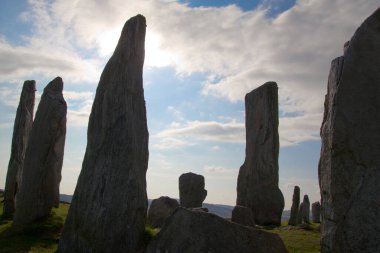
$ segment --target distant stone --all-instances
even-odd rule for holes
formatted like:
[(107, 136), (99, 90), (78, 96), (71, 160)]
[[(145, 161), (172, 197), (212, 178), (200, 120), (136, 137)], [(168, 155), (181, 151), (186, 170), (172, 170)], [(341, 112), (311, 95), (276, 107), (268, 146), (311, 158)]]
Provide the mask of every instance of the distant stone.
[(312, 203), (312, 220), (314, 223), (318, 223), (322, 222), (320, 220), (321, 210), (321, 206), (319, 201)]
[(310, 202), (308, 196), (309, 195), (304, 195), (303, 201), (302, 204), (302, 209), (300, 210), (301, 212), (302, 222), (305, 223), (309, 224), (310, 222)]
[(292, 203), (290, 217), (288, 224), (294, 226), (298, 224), (297, 219), (299, 209), (300, 201), (300, 190), (299, 186), (295, 186), (294, 189), (292, 201)]
[(12, 216), (15, 211), (15, 197), (19, 189), (21, 182), (21, 178), (25, 155), (30, 133), (32, 128), (36, 86), (34, 80), (28, 80), (24, 82), (14, 123), (14, 125), (11, 152), (6, 179), (4, 194), (3, 216), (7, 217)]
[(87, 137), (87, 146), (82, 168), (59, 244), (58, 252), (120, 252), (133, 253), (142, 251), (147, 211), (146, 174), (148, 163), (148, 134), (143, 85), (143, 72), (146, 19), (141, 15), (137, 15), (126, 22), (115, 50), (104, 69), (99, 82), (89, 121)]
[(148, 211), (147, 224), (153, 228), (161, 228), (165, 221), (174, 211), (179, 205), (178, 201), (175, 199), (170, 198), (170, 197), (165, 196), (157, 199), (154, 199), (151, 204)]
[(59, 203), (59, 185), (60, 185), (66, 133), (66, 122), (67, 106), (62, 94), (63, 88), (63, 83), (62, 78), (57, 77), (46, 86), (43, 93), (35, 116), (26, 151), (22, 173), (22, 177), (20, 190), (16, 197), (16, 210), (14, 218), (14, 225), (23, 225), (45, 218), (49, 216), (53, 207), (58, 207)]
[(258, 253), (278, 253), (287, 252), (285, 247), (282, 241), (278, 235), (249, 227), (230, 222), (218, 216), (209, 213), (192, 211), (179, 207), (167, 220), (162, 228), (155, 238), (152, 239), (147, 248), (146, 253), (153, 253), (178, 252), (188, 252), (207, 253), (211, 252), (226, 253), (236, 252), (243, 253), (253, 252)]
[(207, 191), (204, 189), (205, 185), (205, 181), (203, 176), (193, 173), (189, 172), (189, 173), (182, 174), (179, 178), (179, 184), (180, 206), (190, 208), (202, 207), (202, 204), (205, 199), (207, 195)]
[(319, 166), (319, 181), (321, 189), (322, 206), (321, 253), (344, 252), (352, 252), (359, 253), (380, 252), (380, 155), (380, 61), (380, 7), (357, 29), (346, 49), (343, 57), (339, 57), (332, 61), (328, 83), (324, 114), (321, 130), (322, 145)]
[(302, 203), (301, 203), (298, 209), (298, 212), (296, 221), (297, 225), (300, 224), (304, 223), (303, 222), (303, 208), (304, 204)]
[(232, 212), (232, 214), (231, 221), (245, 226), (249, 226), (254, 227), (255, 225), (254, 218), (252, 212), (252, 211), (250, 208), (242, 206), (235, 206)]
[(245, 96), (246, 126), (246, 155), (244, 163), (240, 168), (237, 185), (237, 205), (245, 206), (251, 208), (256, 224), (263, 225), (280, 225), (282, 212), (284, 208), (284, 198), (278, 186), (278, 173), (279, 169), (278, 165), (279, 145), (278, 122), (278, 90), (276, 82), (268, 82), (249, 93)]

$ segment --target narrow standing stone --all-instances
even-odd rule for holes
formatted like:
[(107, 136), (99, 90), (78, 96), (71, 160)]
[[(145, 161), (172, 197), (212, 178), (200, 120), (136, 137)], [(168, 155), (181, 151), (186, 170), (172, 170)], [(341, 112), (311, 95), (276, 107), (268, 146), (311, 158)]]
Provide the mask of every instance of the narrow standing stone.
[(203, 176), (193, 173), (189, 172), (189, 173), (182, 174), (179, 178), (179, 186), (180, 204), (182, 207), (193, 208), (202, 207), (202, 204), (205, 199), (207, 195), (207, 190), (204, 189), (205, 185), (205, 181)]
[(305, 223), (309, 224), (310, 222), (310, 202), (308, 196), (309, 195), (304, 195), (301, 212), (302, 222)]
[(332, 61), (328, 82), (327, 94), (325, 98), (325, 108), (321, 131), (322, 146), (319, 167), (319, 179), (322, 202), (321, 253), (344, 252), (352, 252), (359, 253), (380, 252), (379, 234), (380, 228), (379, 216), (380, 208), (380, 119), (380, 7), (358, 28), (348, 44), (346, 42), (344, 57), (339, 57)]
[(33, 115), (35, 100), (35, 94), (36, 86), (34, 80), (28, 80), (24, 82), (15, 118), (12, 142), (11, 154), (9, 162), (5, 186), (4, 193), (4, 197), (3, 216), (7, 217), (12, 216), (15, 211), (15, 197), (20, 188), (22, 171), (27, 146), (33, 122)]
[(284, 207), (284, 198), (278, 186), (278, 164), (279, 146), (278, 123), (278, 90), (276, 82), (268, 82), (247, 94), (245, 98), (246, 122), (246, 155), (244, 163), (240, 168), (237, 185), (237, 205), (245, 206), (251, 208), (257, 225), (280, 225), (282, 212)]
[(86, 151), (81, 171), (59, 245), (59, 252), (119, 252), (136, 253), (143, 249), (143, 240), (147, 211), (146, 174), (148, 163), (148, 134), (143, 85), (144, 48), (146, 28), (146, 19), (141, 15), (137, 15), (126, 22), (122, 31), (121, 36), (114, 52), (104, 69), (99, 82), (89, 121)]
[(321, 206), (319, 201), (312, 203), (312, 221), (315, 223), (320, 223)]
[(290, 217), (288, 224), (293, 226), (297, 225), (297, 218), (299, 209), (300, 201), (300, 190), (299, 186), (295, 186), (292, 200), (291, 212)]
[(52, 207), (58, 207), (59, 203), (59, 186), (61, 179), (61, 173), (64, 154), (64, 149), (66, 133), (66, 120), (67, 106), (62, 94), (63, 86), (63, 82), (61, 78), (57, 77), (48, 84), (45, 88), (40, 101), (33, 124), (25, 156), (24, 166), (22, 172), (22, 181), (19, 193), (16, 198), (16, 210), (14, 220), (14, 225), (24, 225), (49, 216), (51, 211)]

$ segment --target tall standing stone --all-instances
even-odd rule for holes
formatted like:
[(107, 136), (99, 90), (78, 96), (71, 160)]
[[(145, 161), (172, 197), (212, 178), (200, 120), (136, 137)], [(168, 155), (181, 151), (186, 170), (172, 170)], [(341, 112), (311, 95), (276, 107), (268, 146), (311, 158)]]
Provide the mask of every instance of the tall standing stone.
[(240, 168), (237, 185), (237, 205), (245, 206), (251, 208), (257, 225), (280, 225), (282, 212), (284, 207), (284, 198), (278, 186), (278, 165), (279, 145), (278, 122), (278, 90), (276, 82), (268, 82), (247, 94), (245, 98), (246, 122), (246, 155), (244, 163)]
[(288, 224), (293, 226), (297, 225), (297, 218), (299, 209), (300, 201), (300, 190), (299, 186), (295, 186), (294, 189), (292, 201), (292, 203), (290, 217)]
[(315, 223), (320, 223), (321, 207), (320, 203), (319, 201), (312, 203), (312, 221)]
[(205, 185), (205, 181), (203, 176), (190, 172), (182, 174), (179, 178), (179, 186), (180, 204), (182, 207), (193, 208), (202, 207), (202, 204), (205, 199), (207, 195), (207, 190), (204, 189)]
[(64, 154), (64, 149), (66, 133), (66, 122), (67, 106), (62, 94), (63, 88), (63, 82), (61, 78), (57, 77), (46, 86), (42, 95), (34, 120), (25, 156), (20, 190), (16, 197), (16, 210), (14, 220), (14, 225), (23, 225), (46, 217), (50, 214), (52, 207), (58, 207), (59, 203), (59, 186), (61, 179), (61, 173)]
[(20, 184), (26, 149), (33, 122), (33, 115), (35, 100), (35, 95), (36, 85), (34, 80), (28, 80), (24, 82), (16, 115), (14, 125), (10, 160), (9, 161), (4, 193), (4, 197), (3, 216), (12, 216), (15, 210), (15, 198), (16, 194), (19, 190)]
[(343, 57), (339, 57), (332, 61), (328, 82), (327, 94), (325, 98), (325, 108), (321, 131), (322, 146), (319, 167), (319, 181), (321, 190), (322, 206), (322, 220), (321, 249), (322, 253), (339, 252), (380, 252), (379, 234), (380, 228), (380, 183), (380, 79), (380, 7), (359, 27), (347, 46)]
[(148, 163), (148, 134), (143, 85), (143, 78), (144, 48), (146, 29), (146, 19), (141, 15), (137, 15), (126, 22), (115, 50), (104, 69), (99, 82), (89, 121), (86, 151), (81, 171), (59, 245), (59, 252), (139, 252), (143, 246), (142, 236), (144, 232), (147, 212), (146, 174)]
[(302, 208), (300, 208), (300, 210), (303, 224), (304, 223), (310, 223), (310, 202), (308, 196), (309, 195), (304, 195), (303, 201), (302, 204)]

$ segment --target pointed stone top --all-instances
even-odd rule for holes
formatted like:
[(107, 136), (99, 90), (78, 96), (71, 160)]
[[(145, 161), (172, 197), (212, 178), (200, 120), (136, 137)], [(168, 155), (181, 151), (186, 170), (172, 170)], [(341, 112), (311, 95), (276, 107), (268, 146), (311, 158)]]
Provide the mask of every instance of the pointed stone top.
[(44, 92), (44, 93), (47, 92), (58, 93), (62, 93), (63, 89), (63, 81), (61, 77), (57, 77), (54, 79), (45, 87)]
[(35, 80), (26, 80), (25, 82), (24, 80), (23, 89), (24, 90), (28, 92), (35, 92), (36, 90), (36, 84)]
[(297, 189), (299, 191), (300, 191), (300, 187), (298, 186), (294, 186), (295, 191)]

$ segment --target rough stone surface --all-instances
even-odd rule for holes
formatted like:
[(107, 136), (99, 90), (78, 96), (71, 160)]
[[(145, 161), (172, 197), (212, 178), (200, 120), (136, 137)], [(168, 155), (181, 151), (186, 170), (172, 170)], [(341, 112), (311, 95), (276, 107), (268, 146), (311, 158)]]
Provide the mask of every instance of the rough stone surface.
[(380, 242), (379, 238), (380, 224), (380, 144), (380, 70), (380, 9), (377, 9), (357, 30), (348, 45), (343, 57), (339, 57), (332, 61), (328, 82), (327, 94), (325, 98), (325, 109), (321, 132), (322, 145), (319, 167), (319, 179), (322, 202), (321, 249), (322, 253), (339, 252), (380, 252)]
[(321, 212), (321, 206), (319, 201), (312, 203), (312, 221), (315, 223), (319, 223), (321, 222), (320, 218)]
[(301, 215), (302, 219), (302, 222), (305, 223), (309, 224), (310, 222), (310, 202), (308, 196), (309, 195), (304, 195), (303, 201), (302, 204), (302, 208), (300, 208)]
[(299, 209), (300, 201), (300, 190), (299, 186), (295, 186), (294, 189), (292, 200), (292, 203), (290, 217), (288, 224), (293, 226), (297, 225), (297, 218)]
[(169, 197), (165, 196), (164, 196), (157, 199), (154, 199), (151, 204), (148, 211), (147, 224), (148, 225), (154, 228), (161, 228), (165, 221), (174, 211), (179, 205), (178, 201)]
[(146, 175), (148, 163), (148, 134), (143, 85), (144, 48), (146, 28), (146, 19), (141, 15), (137, 15), (126, 22), (115, 50), (104, 69), (99, 82), (89, 121), (86, 151), (80, 174), (59, 245), (59, 252), (138, 252), (142, 247), (142, 236), (145, 229), (147, 210)]
[(278, 90), (276, 82), (268, 82), (249, 93), (245, 96), (246, 126), (246, 155), (244, 163), (240, 168), (237, 185), (237, 205), (245, 206), (251, 208), (253, 213), (256, 224), (263, 225), (280, 225), (282, 212), (284, 207), (284, 198), (278, 186), (278, 164), (279, 146), (278, 123)]
[(231, 221), (242, 225), (254, 227), (255, 225), (253, 214), (251, 209), (247, 207), (236, 205), (232, 211)]
[(205, 185), (205, 181), (203, 176), (189, 172), (189, 173), (182, 174), (179, 178), (179, 184), (180, 206), (190, 208), (197, 207), (202, 207), (202, 204), (205, 199), (207, 195), (207, 191), (204, 189)]
[(278, 253), (287, 252), (283, 243), (278, 235), (249, 227), (230, 222), (213, 214), (201, 212), (191, 211), (180, 207), (168, 218), (158, 235), (150, 242), (147, 248), (147, 253), (163, 253), (170, 252), (193, 253), (207, 253), (211, 252), (226, 253), (231, 253), (235, 252), (244, 253), (265, 253)]
[(26, 149), (33, 122), (33, 115), (35, 100), (35, 95), (36, 85), (34, 80), (28, 80), (24, 82), (15, 118), (12, 142), (11, 152), (6, 179), (4, 194), (3, 216), (12, 216), (15, 210), (15, 197), (19, 189), (21, 182), (22, 169), (23, 167)]
[(14, 220), (14, 225), (23, 225), (46, 217), (50, 214), (52, 207), (58, 207), (59, 203), (59, 187), (61, 179), (61, 173), (64, 154), (64, 149), (66, 133), (66, 122), (67, 106), (62, 94), (63, 86), (63, 82), (61, 78), (57, 77), (46, 86), (42, 95), (35, 117), (25, 155), (21, 184), (20, 190), (16, 197), (16, 210)]

